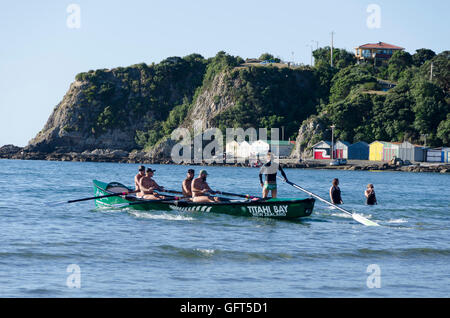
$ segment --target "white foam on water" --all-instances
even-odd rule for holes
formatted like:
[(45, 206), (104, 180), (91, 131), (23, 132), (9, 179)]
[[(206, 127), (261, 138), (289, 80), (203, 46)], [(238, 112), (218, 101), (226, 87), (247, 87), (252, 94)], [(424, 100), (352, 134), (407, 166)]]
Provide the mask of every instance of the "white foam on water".
[(150, 219), (161, 220), (182, 221), (190, 221), (195, 220), (191, 217), (187, 217), (180, 215), (159, 214), (154, 214), (147, 212), (139, 212), (133, 211), (129, 213), (138, 218)]
[(387, 221), (387, 223), (407, 223), (408, 221), (404, 219), (400, 219), (402, 218), (398, 219), (392, 219)]
[(195, 250), (201, 253), (209, 256), (210, 255), (214, 254), (215, 250), (213, 249), (202, 249), (199, 248), (195, 249)]

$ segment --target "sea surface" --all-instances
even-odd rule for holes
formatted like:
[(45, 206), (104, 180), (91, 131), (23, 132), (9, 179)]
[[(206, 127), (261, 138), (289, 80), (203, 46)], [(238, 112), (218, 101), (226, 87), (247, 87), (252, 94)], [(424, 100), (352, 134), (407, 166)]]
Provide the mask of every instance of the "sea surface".
[[(318, 201), (311, 217), (296, 221), (283, 221), (259, 218), (249, 218), (198, 212), (145, 212), (128, 209), (96, 209), (93, 201), (48, 207), (47, 203), (93, 196), (92, 180), (115, 181), (131, 186), (138, 166), (134, 164), (0, 160), (0, 297), (450, 297), (450, 175), (421, 173), (285, 169), (289, 179), (321, 197), (327, 198), (332, 178), (339, 178), (345, 209), (357, 212), (381, 225), (377, 227), (367, 227), (355, 222), (351, 217)], [(213, 189), (237, 193), (260, 195), (258, 168), (208, 167), (208, 182)], [(156, 181), (167, 188), (179, 190), (188, 166), (154, 165)], [(367, 183), (374, 183), (379, 205), (366, 207), (363, 194)], [(304, 197), (308, 196), (286, 184), (279, 184), (279, 197)]]

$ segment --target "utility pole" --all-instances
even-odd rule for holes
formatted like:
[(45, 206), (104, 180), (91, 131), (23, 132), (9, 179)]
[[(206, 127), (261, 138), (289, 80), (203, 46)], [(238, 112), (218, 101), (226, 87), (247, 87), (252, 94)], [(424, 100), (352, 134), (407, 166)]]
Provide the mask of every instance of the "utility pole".
[(433, 79), (433, 64), (431, 61), (430, 70), (430, 81), (434, 80)]
[(310, 47), (311, 51), (311, 60), (310, 65), (313, 66), (313, 46), (312, 45), (308, 45), (308, 44), (305, 46)]
[(332, 31), (331, 34), (331, 67), (333, 67), (333, 55), (334, 39), (334, 31)]
[[(311, 40), (311, 42), (316, 43), (316, 50), (318, 50), (319, 44), (319, 42), (314, 40)], [(314, 63), (315, 65), (315, 60)]]
[(427, 142), (427, 138), (428, 134), (422, 134), (422, 136), (424, 139), (424, 148), (426, 148)]
[(333, 125), (331, 126), (332, 130), (332, 138), (331, 153), (331, 160), (334, 160), (334, 128), (337, 126)]

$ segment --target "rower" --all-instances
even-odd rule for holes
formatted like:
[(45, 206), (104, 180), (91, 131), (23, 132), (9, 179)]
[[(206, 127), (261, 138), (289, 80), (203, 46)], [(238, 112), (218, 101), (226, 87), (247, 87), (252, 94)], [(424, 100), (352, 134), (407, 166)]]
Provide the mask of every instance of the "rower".
[(154, 192), (155, 191), (164, 191), (164, 187), (159, 186), (152, 178), (156, 170), (152, 170), (151, 168), (147, 168), (146, 175), (140, 179), (139, 185), (140, 191), (140, 192), (137, 196), (144, 199), (152, 200), (165, 199), (165, 197)]
[(216, 194), (220, 194), (220, 192), (218, 191), (213, 191), (209, 186), (206, 180), (208, 174), (207, 174), (206, 170), (201, 170), (199, 174), (199, 177), (193, 180), (191, 185), (193, 202), (219, 202), (221, 198), (208, 196), (207, 193)]
[[(273, 160), (273, 156), (270, 150), (267, 154), (267, 162), (261, 167), (259, 175), (260, 183), (263, 190), (263, 197), (265, 200), (268, 196), (269, 190), (271, 191), (272, 198), (277, 198), (277, 173), (279, 170), (286, 182), (287, 181), (287, 177), (280, 164)], [(262, 176), (265, 175), (265, 179), (264, 184)]]
[(138, 174), (134, 177), (135, 189), (134, 193), (135, 192), (136, 193), (140, 192), (139, 183), (141, 178), (145, 176), (145, 166), (141, 165), (138, 170)]
[(192, 193), (191, 188), (192, 180), (194, 179), (194, 175), (195, 171), (193, 169), (189, 169), (187, 173), (186, 178), (183, 182), (182, 185), (182, 192), (184, 197), (192, 197)]

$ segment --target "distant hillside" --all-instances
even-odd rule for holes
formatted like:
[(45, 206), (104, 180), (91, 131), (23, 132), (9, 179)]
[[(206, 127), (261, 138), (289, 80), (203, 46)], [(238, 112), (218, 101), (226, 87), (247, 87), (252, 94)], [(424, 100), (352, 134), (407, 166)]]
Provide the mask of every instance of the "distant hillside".
[[(129, 151), (136, 149), (163, 149), (166, 138), (177, 126), (190, 127), (195, 120), (202, 119), (207, 127), (244, 127), (285, 128), (285, 138), (297, 138), (296, 155), (306, 152), (318, 140), (331, 138), (329, 125), (336, 124), (335, 138), (352, 142), (363, 140), (369, 142), (376, 140), (396, 141), (407, 140), (420, 143), (421, 135), (427, 134), (428, 145), (450, 145), (449, 72), (449, 50), (438, 55), (420, 52), (410, 56), (404, 52), (393, 56), (387, 65), (375, 68), (371, 65), (356, 65), (351, 54), (337, 48), (334, 68), (329, 66), (325, 48), (315, 51), (316, 66), (294, 68), (245, 64), (244, 59), (219, 52), (214, 58), (206, 59), (196, 53), (183, 58), (171, 57), (158, 64), (139, 64), (124, 68), (91, 71), (78, 74), (63, 99), (55, 108), (44, 128), (29, 144), (25, 151), (45, 152), (79, 152), (96, 149), (117, 149)], [(379, 79), (389, 80), (397, 84), (396, 88), (382, 94)], [(430, 62), (434, 65), (434, 80), (429, 80)]]

